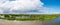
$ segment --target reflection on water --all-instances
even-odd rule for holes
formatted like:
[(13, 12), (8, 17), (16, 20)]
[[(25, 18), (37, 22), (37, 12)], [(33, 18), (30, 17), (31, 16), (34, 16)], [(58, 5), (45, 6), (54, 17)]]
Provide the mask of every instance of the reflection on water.
[(0, 20), (0, 25), (60, 25), (60, 17), (57, 18), (53, 20), (45, 21), (35, 21), (37, 20), (33, 21), (10, 21), (4, 20)]
[(12, 21), (2, 20), (0, 20), (0, 25), (42, 25), (42, 22), (38, 20), (39, 21), (33, 20), (35, 21), (15, 21), (17, 20)]
[(57, 18), (53, 20), (48, 21), (44, 21), (44, 25), (60, 25), (60, 17)]

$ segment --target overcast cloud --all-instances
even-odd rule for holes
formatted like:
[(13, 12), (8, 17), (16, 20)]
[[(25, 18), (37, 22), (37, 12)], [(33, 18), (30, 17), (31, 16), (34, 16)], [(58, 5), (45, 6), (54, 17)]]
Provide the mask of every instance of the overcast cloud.
[(38, 13), (36, 12), (41, 13), (45, 13), (46, 8), (45, 10), (43, 6), (44, 4), (39, 0), (0, 0), (0, 14), (3, 13), (1, 14), (5, 13), (9, 13), (7, 14), (12, 13), (10, 14), (16, 13), (14, 14), (19, 13)]

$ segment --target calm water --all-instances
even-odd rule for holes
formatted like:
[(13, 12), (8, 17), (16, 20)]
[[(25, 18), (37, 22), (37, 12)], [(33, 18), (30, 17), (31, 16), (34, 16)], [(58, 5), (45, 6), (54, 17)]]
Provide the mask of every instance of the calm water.
[(47, 25), (60, 25), (60, 17), (57, 18), (53, 20), (48, 21), (44, 21), (44, 23), (42, 24)]
[(12, 21), (2, 20), (0, 18), (0, 25), (60, 25), (60, 17), (57, 18), (53, 20), (45, 21), (36, 21), (38, 20), (32, 21), (15, 21), (17, 20)]
[(0, 20), (0, 25), (42, 25), (42, 22), (40, 21), (35, 21), (37, 20), (33, 21), (15, 21), (17, 20), (13, 21), (9, 21), (5, 20)]

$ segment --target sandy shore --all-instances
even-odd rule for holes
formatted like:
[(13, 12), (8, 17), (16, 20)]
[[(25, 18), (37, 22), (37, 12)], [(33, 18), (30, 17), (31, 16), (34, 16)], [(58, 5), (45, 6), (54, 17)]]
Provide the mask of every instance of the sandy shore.
[(37, 20), (33, 21), (18, 21), (14, 20), (14, 21), (2, 20), (0, 18), (0, 25), (42, 25), (42, 21), (35, 21)]

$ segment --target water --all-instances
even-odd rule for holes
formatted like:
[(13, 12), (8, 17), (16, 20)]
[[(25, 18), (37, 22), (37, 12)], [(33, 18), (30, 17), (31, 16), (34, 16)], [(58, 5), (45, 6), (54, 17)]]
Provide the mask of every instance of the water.
[(35, 21), (37, 20), (31, 21), (15, 21), (17, 20), (12, 21), (2, 20), (0, 20), (0, 25), (42, 25), (42, 21)]
[(43, 24), (46, 25), (60, 25), (60, 17), (57, 18), (53, 20), (45, 21), (44, 22)]

